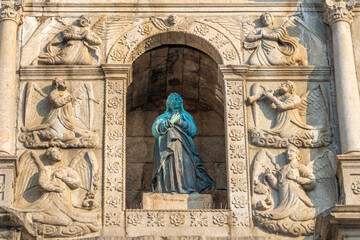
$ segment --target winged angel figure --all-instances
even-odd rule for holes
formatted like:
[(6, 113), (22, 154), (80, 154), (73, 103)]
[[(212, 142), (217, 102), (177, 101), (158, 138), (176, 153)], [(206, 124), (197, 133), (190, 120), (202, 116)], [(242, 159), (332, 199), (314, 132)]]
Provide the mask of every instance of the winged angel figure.
[(180, 19), (179, 18), (177, 15), (173, 14), (169, 15), (166, 19), (162, 19), (164, 18), (154, 16), (150, 17), (151, 22), (152, 22), (155, 27), (162, 31), (175, 30), (186, 30), (189, 26), (189, 25), (192, 21), (192, 20), (188, 18), (184, 18)]
[[(14, 205), (17, 209), (17, 215), (23, 220), (28, 231), (33, 235), (40, 234), (49, 237), (69, 237), (98, 231), (101, 228), (97, 225), (100, 215), (97, 203), (94, 196), (99, 188), (99, 173), (97, 165), (97, 160), (93, 152), (82, 150), (69, 162), (64, 160), (60, 149), (56, 147), (51, 147), (46, 150), (45, 155), (50, 164), (46, 166), (35, 152), (28, 150), (23, 153), (19, 160), (19, 175), (17, 178), (15, 192), (15, 201)], [(34, 196), (38, 196), (38, 198), (34, 200)]]
[(253, 166), (253, 170), (254, 214), (254, 218), (258, 225), (271, 232), (294, 236), (309, 235), (313, 234), (315, 226), (314, 218), (320, 213), (334, 206), (336, 198), (336, 192), (333, 162), (335, 158), (333, 153), (328, 149), (320, 156), (316, 157), (305, 166), (300, 156), (300, 150), (291, 144), (287, 149), (285, 154), (287, 163), (281, 167), (276, 163), (275, 159), (268, 151), (263, 149), (256, 154)]
[[(113, 18), (102, 17), (90, 27), (91, 23), (91, 19), (89, 17), (81, 16), (74, 24), (68, 25), (58, 18), (56, 19), (56, 23), (51, 25), (50, 26), (46, 33), (48, 37), (44, 41), (49, 41), (45, 47), (45, 51), (33, 61), (33, 65), (41, 64), (60, 65), (95, 65), (100, 63), (101, 59), (101, 46), (102, 42), (110, 39), (121, 32), (121, 31), (125, 26), (130, 24), (129, 20), (117, 18)], [(41, 27), (33, 34), (36, 42), (37, 36), (42, 29), (47, 28), (45, 23), (45, 27)]]
[[(94, 93), (91, 83), (79, 83), (74, 89), (73, 94), (69, 93), (67, 82), (61, 79), (54, 79), (52, 83), (52, 89), (49, 95), (46, 95), (36, 83), (29, 82), (26, 87), (25, 108), (25, 127), (21, 128), (22, 132), (19, 137), (19, 141), (24, 143), (26, 147), (33, 148), (55, 146), (63, 148), (78, 147), (96, 147), (99, 141), (99, 136), (92, 130), (92, 125), (94, 110), (94, 103), (100, 103), (94, 97)], [(45, 116), (41, 121), (39, 114)], [(40, 125), (37, 124), (42, 121)]]
[[(256, 83), (252, 85), (252, 89), (251, 96), (247, 98), (248, 103), (252, 105), (254, 122), (255, 127), (250, 130), (250, 140), (255, 145), (263, 147), (273, 147), (280, 148), (287, 147), (292, 144), (298, 147), (317, 147), (328, 146), (332, 141), (332, 132), (329, 123), (329, 110), (326, 89), (322, 84), (318, 84), (312, 87), (305, 93), (301, 96), (296, 95), (297, 89), (295, 84), (290, 81), (281, 84), (280, 88), (274, 91), (270, 90), (266, 86)], [(268, 130), (258, 128), (257, 117), (257, 105), (254, 104), (263, 97), (269, 100), (277, 110), (276, 122), (274, 127)], [(313, 125), (305, 124), (300, 116), (305, 116)]]

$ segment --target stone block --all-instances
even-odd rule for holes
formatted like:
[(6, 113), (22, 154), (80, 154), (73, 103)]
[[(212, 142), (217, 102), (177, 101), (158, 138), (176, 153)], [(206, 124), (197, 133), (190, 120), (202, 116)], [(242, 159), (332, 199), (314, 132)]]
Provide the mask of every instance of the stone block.
[(143, 193), (142, 199), (142, 203), (143, 209), (150, 210), (173, 210), (202, 209), (207, 209), (211, 208), (212, 204), (212, 196), (209, 194), (181, 194), (159, 193)]
[(153, 161), (153, 153), (155, 141), (155, 137), (128, 137), (127, 140), (127, 150), (126, 152), (127, 162), (136, 163), (145, 162), (152, 163)]
[(225, 141), (224, 137), (201, 137), (199, 140), (199, 148), (197, 148), (202, 150), (199, 153), (204, 162), (219, 162), (217, 163), (225, 162)]
[(144, 164), (142, 163), (128, 163), (126, 167), (126, 188), (130, 190), (141, 190), (142, 186), (141, 182), (143, 175), (143, 170)]
[(0, 206), (10, 207), (11, 206), (14, 199), (13, 198), (13, 190), (14, 180), (16, 172), (15, 168), (16, 156), (12, 156), (8, 155), (10, 156), (0, 156)]
[(227, 188), (227, 180), (226, 167), (226, 163), (218, 163), (216, 164), (215, 165), (215, 186), (217, 190), (226, 190)]

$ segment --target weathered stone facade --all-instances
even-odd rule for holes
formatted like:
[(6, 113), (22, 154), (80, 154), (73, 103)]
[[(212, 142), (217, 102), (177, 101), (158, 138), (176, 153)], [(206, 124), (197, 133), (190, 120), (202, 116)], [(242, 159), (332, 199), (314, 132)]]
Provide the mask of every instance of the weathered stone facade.
[[(160, 0), (138, 1), (113, 0), (47, 1), (30, 0), (16, 1), (1, 0), (0, 31), (0, 238), (5, 239), (300, 239), (360, 239), (360, 104), (359, 89), (360, 59), (359, 2), (354, 0), (260, 1), (188, 0), (170, 1)], [(174, 91), (184, 99), (184, 107), (193, 117), (198, 129), (194, 142), (205, 165), (205, 169), (216, 185), (202, 192), (207, 196), (160, 197), (161, 201), (170, 202), (165, 208), (142, 202), (143, 193), (149, 193), (153, 165), (154, 143), (151, 127), (156, 117), (164, 112), (166, 97)], [(206, 198), (206, 204), (191, 202)], [(177, 207), (175, 201), (183, 203)]]

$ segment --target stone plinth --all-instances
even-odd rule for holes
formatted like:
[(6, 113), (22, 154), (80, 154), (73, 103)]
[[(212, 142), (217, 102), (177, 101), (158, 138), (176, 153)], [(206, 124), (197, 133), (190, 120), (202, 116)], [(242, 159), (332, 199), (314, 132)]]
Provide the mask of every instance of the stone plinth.
[(176, 210), (199, 209), (210, 209), (212, 205), (212, 196), (209, 194), (181, 194), (159, 193), (143, 193), (142, 200), (143, 209), (150, 210)]
[(360, 205), (360, 155), (338, 155), (337, 160), (336, 173), (340, 183), (341, 189), (341, 198), (342, 204), (347, 205)]

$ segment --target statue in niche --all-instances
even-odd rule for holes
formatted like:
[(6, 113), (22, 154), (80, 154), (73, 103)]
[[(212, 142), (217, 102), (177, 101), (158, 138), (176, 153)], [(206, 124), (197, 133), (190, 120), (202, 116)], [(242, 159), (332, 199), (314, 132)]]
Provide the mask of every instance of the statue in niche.
[(214, 185), (214, 181), (209, 177), (204, 168), (204, 163), (200, 157), (192, 140), (195, 136), (197, 132), (197, 128), (191, 115), (184, 110), (182, 98), (176, 93), (171, 93), (166, 100), (167, 110), (153, 122), (152, 132), (156, 140), (154, 152), (154, 164), (151, 185), (151, 191), (162, 193), (178, 193), (183, 194), (200, 193), (201, 191)]
[[(251, 96), (247, 99), (248, 103), (252, 105), (255, 128), (250, 129), (250, 140), (255, 145), (263, 147), (275, 147), (279, 148), (286, 147), (292, 144), (298, 147), (317, 147), (328, 146), (332, 141), (332, 133), (329, 124), (327, 97), (326, 89), (320, 84), (313, 87), (300, 97), (297, 93), (296, 85), (291, 80), (281, 84), (280, 88), (275, 91), (269, 90), (266, 86), (255, 83), (252, 87)], [(277, 114), (275, 126), (268, 130), (258, 129), (257, 116), (257, 109), (256, 102), (263, 97), (268, 99), (277, 110)], [(317, 124), (313, 126), (307, 124), (302, 121), (301, 116), (305, 116), (309, 119), (313, 119)]]
[[(78, 147), (96, 147), (99, 140), (97, 134), (91, 130), (94, 108), (94, 102), (98, 103), (100, 102), (94, 99), (92, 85), (89, 83), (78, 84), (73, 95), (68, 90), (68, 86), (65, 80), (59, 79), (54, 79), (52, 83), (52, 90), (48, 96), (44, 93), (36, 83), (28, 83), (26, 91), (25, 108), (25, 121), (26, 127), (21, 128), (22, 132), (19, 137), (19, 141), (24, 143), (26, 147), (33, 148), (55, 146), (63, 148)], [(27, 127), (28, 122), (34, 122), (39, 117), (36, 111), (36, 104), (41, 104), (41, 110), (51, 107), (47, 114), (40, 125)], [(85, 128), (77, 127), (75, 123), (81, 123)]]
[[(23, 154), (19, 160), (19, 167), (20, 171), (16, 181), (15, 196), (15, 201), (14, 205), (17, 211), (13, 211), (24, 221), (24, 225), (31, 234), (36, 235), (43, 235), (47, 237), (70, 237), (100, 231), (100, 226), (96, 224), (100, 219), (100, 215), (99, 206), (95, 198), (96, 193), (99, 188), (100, 180), (99, 176), (100, 172), (97, 169), (97, 160), (93, 152), (81, 150), (69, 163), (62, 158), (62, 154), (60, 149), (56, 147), (47, 148), (45, 155), (50, 165), (45, 165), (36, 153), (28, 150)], [(38, 197), (36, 200), (29, 204), (26, 200), (30, 194), (33, 198), (36, 192)]]
[[(300, 150), (291, 144), (286, 150), (286, 163), (282, 168), (277, 164), (274, 157), (267, 151), (263, 149), (256, 154), (253, 166), (253, 191), (255, 195), (254, 202), (254, 219), (258, 225), (270, 232), (275, 233), (279, 233), (292, 236), (312, 235), (315, 227), (314, 219), (317, 212), (328, 209), (334, 206), (336, 199), (334, 171), (331, 161), (334, 157), (333, 153), (328, 150), (321, 156), (316, 158), (305, 165), (300, 157)], [(322, 209), (319, 208), (322, 204)]]
[[(69, 65), (95, 65), (100, 63), (101, 54), (100, 51), (100, 45), (102, 44), (102, 40), (96, 32), (89, 28), (91, 23), (90, 17), (81, 16), (74, 25), (67, 26), (63, 23), (66, 26), (64, 30), (55, 35), (53, 39), (46, 45), (45, 52), (38, 57), (32, 64)], [(96, 30), (97, 24), (92, 27)]]
[(291, 19), (281, 26), (276, 26), (274, 17), (269, 13), (263, 13), (260, 18), (264, 27), (255, 28), (248, 24), (244, 29), (251, 32), (245, 37), (244, 48), (250, 50), (254, 50), (251, 55), (248, 61), (249, 65), (260, 65), (264, 66), (279, 65), (308, 65), (307, 54), (305, 47), (300, 44), (298, 39), (289, 35), (286, 30), (286, 26), (291, 23), (292, 19)]

